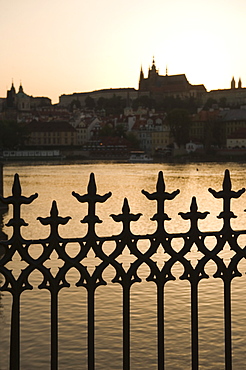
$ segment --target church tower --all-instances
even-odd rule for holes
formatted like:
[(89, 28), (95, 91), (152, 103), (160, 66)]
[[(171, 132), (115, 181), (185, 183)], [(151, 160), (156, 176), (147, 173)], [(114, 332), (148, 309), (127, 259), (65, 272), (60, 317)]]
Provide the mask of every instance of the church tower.
[(231, 81), (231, 89), (235, 89), (235, 81), (234, 76)]
[(238, 89), (241, 89), (242, 87), (242, 83), (241, 78), (239, 78), (238, 85)]
[(7, 90), (6, 105), (7, 108), (16, 108), (16, 91), (13, 83), (12, 81), (11, 89), (9, 90)]
[(139, 91), (142, 84), (143, 79), (144, 81), (144, 73), (143, 75), (142, 64), (141, 67), (139, 81)]
[(153, 84), (154, 82), (155, 81), (157, 76), (158, 76), (158, 72), (156, 68), (155, 63), (154, 56), (153, 58), (151, 70), (150, 68), (149, 71), (148, 77), (152, 82)]
[(17, 102), (17, 106), (19, 111), (26, 111), (30, 110), (30, 104), (31, 98), (24, 92), (22, 84), (20, 82), (19, 90), (17, 94), (16, 93)]
[(20, 83), (19, 89), (18, 93), (24, 93), (22, 84)]
[(152, 67), (151, 70), (155, 72), (156, 72), (156, 69), (154, 57), (153, 55)]

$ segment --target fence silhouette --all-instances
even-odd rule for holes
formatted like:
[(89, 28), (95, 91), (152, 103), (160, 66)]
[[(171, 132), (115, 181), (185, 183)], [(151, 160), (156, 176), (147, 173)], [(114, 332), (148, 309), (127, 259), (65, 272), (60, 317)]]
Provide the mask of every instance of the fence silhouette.
[[(119, 235), (100, 237), (96, 234), (95, 225), (102, 222), (96, 214), (96, 204), (105, 202), (111, 196), (110, 192), (104, 195), (98, 195), (94, 174), (90, 175), (87, 193), (83, 195), (73, 192), (72, 194), (79, 202), (88, 204), (88, 213), (81, 222), (87, 225), (87, 231), (85, 236), (80, 238), (62, 238), (59, 233), (59, 227), (68, 223), (70, 218), (59, 216), (56, 202), (53, 201), (49, 217), (37, 217), (42, 225), (49, 225), (50, 229), (49, 235), (46, 239), (26, 240), (22, 235), (22, 228), (28, 224), (21, 217), (21, 205), (33, 203), (38, 194), (23, 197), (18, 174), (15, 175), (11, 196), (5, 198), (1, 196), (0, 200), (7, 205), (13, 205), (13, 216), (6, 225), (13, 227), (13, 233), (9, 240), (2, 240), (0, 244), (2, 252), (0, 259), (0, 272), (4, 278), (0, 291), (9, 291), (12, 296), (11, 335), (10, 336), (10, 370), (16, 370), (20, 369), (20, 298), (22, 293), (33, 288), (27, 279), (34, 270), (38, 270), (42, 275), (43, 280), (38, 288), (50, 291), (51, 311), (51, 352), (50, 366), (52, 370), (58, 369), (58, 296), (61, 289), (69, 286), (65, 276), (71, 268), (75, 268), (81, 275), (75, 286), (83, 286), (87, 291), (88, 337), (88, 370), (95, 370), (95, 291), (99, 286), (107, 284), (102, 275), (105, 269), (110, 265), (115, 269), (115, 276), (112, 282), (122, 285), (123, 313), (123, 370), (130, 370), (130, 294), (132, 285), (136, 282), (142, 282), (137, 273), (139, 268), (144, 263), (148, 265), (150, 273), (146, 280), (156, 283), (157, 302), (158, 370), (164, 370), (165, 366), (164, 319), (164, 297), (165, 285), (169, 280), (176, 280), (171, 271), (174, 264), (179, 261), (185, 270), (179, 279), (189, 281), (191, 296), (191, 344), (192, 370), (198, 369), (199, 363), (198, 338), (198, 287), (201, 280), (209, 277), (205, 271), (205, 265), (212, 260), (216, 265), (217, 270), (212, 277), (223, 280), (224, 292), (224, 322), (225, 370), (232, 369), (231, 297), (231, 283), (234, 278), (243, 275), (238, 269), (238, 265), (242, 259), (246, 258), (246, 247), (241, 248), (238, 243), (238, 236), (246, 234), (246, 230), (232, 230), (231, 219), (236, 217), (231, 210), (231, 200), (239, 197), (245, 192), (244, 188), (237, 191), (232, 191), (230, 173), (226, 169), (221, 192), (208, 188), (213, 197), (223, 199), (223, 211), (217, 216), (223, 220), (222, 230), (205, 232), (198, 230), (198, 220), (204, 220), (209, 212), (199, 212), (195, 196), (192, 199), (190, 209), (187, 213), (179, 212), (180, 216), (185, 220), (190, 220), (190, 229), (184, 233), (168, 233), (165, 228), (165, 223), (170, 219), (165, 212), (165, 201), (175, 199), (180, 190), (169, 193), (165, 191), (165, 184), (162, 172), (159, 172), (155, 193), (151, 193), (141, 190), (147, 199), (156, 202), (157, 210), (151, 220), (157, 223), (155, 233), (143, 235), (134, 235), (131, 230), (131, 223), (139, 220), (141, 214), (132, 214), (127, 200), (125, 197), (121, 213), (111, 215), (114, 221), (122, 223), (122, 230)], [(16, 252), (27, 265), (16, 278), (7, 266)], [(49, 268), (45, 267), (45, 263), (50, 257), (54, 250), (64, 263), (55, 276), (52, 275)], [(126, 272), (123, 267), (117, 260), (126, 246), (136, 258)], [(91, 249), (101, 261), (90, 276), (85, 260)], [(160, 246), (170, 257), (160, 269), (152, 257)], [(227, 266), (219, 255), (227, 242), (234, 254)], [(187, 256), (194, 244), (202, 256), (193, 267)], [(44, 247), (41, 254), (36, 260), (29, 254), (29, 247), (34, 244), (40, 244)], [(80, 245), (80, 249), (76, 256), (72, 257), (66, 252), (66, 245), (74, 241)], [(107, 241), (114, 241), (115, 249), (108, 255), (102, 248)], [(149, 241), (149, 247), (143, 254), (138, 248), (138, 243), (141, 239)], [(177, 238), (184, 240), (181, 250), (177, 251), (172, 247), (172, 241)], [(215, 246), (211, 249), (206, 247), (205, 238), (211, 236), (216, 238)]]

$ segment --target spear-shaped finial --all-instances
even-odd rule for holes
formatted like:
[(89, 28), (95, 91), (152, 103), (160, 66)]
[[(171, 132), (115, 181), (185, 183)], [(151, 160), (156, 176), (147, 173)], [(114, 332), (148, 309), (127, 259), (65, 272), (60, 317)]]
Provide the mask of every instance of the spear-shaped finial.
[(96, 214), (95, 215), (96, 209), (96, 203), (103, 203), (113, 194), (110, 192), (105, 194), (101, 196), (101, 195), (97, 194), (97, 190), (94, 173), (91, 173), (87, 189), (88, 193), (83, 195), (79, 195), (79, 194), (73, 191), (72, 194), (79, 202), (83, 203), (87, 202), (88, 204), (88, 215), (84, 217), (84, 219), (80, 221), (83, 223), (87, 223), (89, 226), (89, 233), (91, 233), (95, 234), (95, 232), (94, 228), (96, 223), (100, 223), (102, 222)]
[(191, 219), (191, 224), (190, 231), (196, 231), (198, 230), (198, 226), (197, 224), (199, 219), (205, 219), (206, 217), (209, 213), (208, 211), (201, 213), (203, 212), (198, 212), (198, 208), (196, 200), (196, 196), (195, 198), (193, 195), (190, 208), (190, 212), (185, 213), (181, 212), (177, 213), (185, 220)]
[(28, 204), (32, 203), (34, 199), (38, 198), (38, 194), (36, 193), (28, 197), (21, 195), (22, 192), (20, 183), (19, 176), (18, 174), (15, 174), (12, 189), (12, 195), (5, 198), (1, 196), (0, 195), (0, 200), (5, 204), (12, 204), (13, 206), (13, 218), (10, 219), (6, 226), (13, 226), (14, 230), (14, 235), (12, 236), (20, 237), (20, 227), (29, 225), (21, 218), (21, 205), (24, 204)]
[(58, 210), (56, 201), (53, 201), (50, 213), (50, 216), (45, 218), (39, 217), (36, 219), (39, 220), (42, 225), (50, 225), (51, 227), (50, 237), (51, 236), (58, 236), (58, 226), (67, 224), (68, 222), (71, 218), (70, 216), (64, 217), (60, 217), (58, 214)]
[(171, 193), (166, 192), (165, 189), (165, 184), (164, 180), (163, 173), (161, 170), (158, 175), (158, 178), (156, 188), (156, 192), (155, 192), (151, 194), (143, 189), (142, 192), (149, 200), (156, 200), (157, 202), (157, 213), (150, 219), (158, 222), (158, 226), (159, 228), (163, 228), (163, 222), (166, 220), (171, 220), (168, 216), (164, 211), (164, 202), (167, 200), (171, 200), (175, 198), (177, 194), (181, 191), (177, 190)]
[(228, 227), (230, 230), (230, 218), (234, 218), (238, 217), (234, 215), (230, 208), (231, 206), (231, 199), (236, 199), (240, 197), (245, 191), (245, 187), (237, 191), (236, 192), (231, 190), (232, 186), (231, 185), (230, 173), (228, 169), (225, 170), (225, 171), (223, 183), (222, 188), (224, 190), (218, 191), (218, 192), (210, 188), (208, 190), (214, 197), (219, 199), (222, 198), (223, 200), (223, 210), (218, 217), (219, 218), (223, 218), (225, 223), (223, 227)]
[(130, 213), (130, 209), (129, 204), (127, 198), (124, 198), (124, 200), (122, 210), (122, 214), (116, 215), (112, 214), (110, 215), (116, 223), (117, 222), (122, 222), (123, 224), (123, 229), (122, 234), (126, 234), (132, 235), (130, 229), (130, 224), (132, 221), (136, 221), (140, 218), (142, 214), (141, 213), (135, 214)]

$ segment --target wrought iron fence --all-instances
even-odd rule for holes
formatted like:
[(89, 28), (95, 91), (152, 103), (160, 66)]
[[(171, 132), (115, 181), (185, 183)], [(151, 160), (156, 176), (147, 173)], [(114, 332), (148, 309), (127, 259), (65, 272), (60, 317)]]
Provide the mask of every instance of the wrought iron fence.
[[(105, 269), (110, 265), (115, 269), (115, 276), (112, 282), (122, 285), (123, 307), (123, 370), (130, 369), (130, 295), (132, 284), (141, 281), (137, 271), (144, 262), (149, 267), (150, 273), (146, 280), (156, 283), (157, 294), (158, 369), (163, 370), (165, 366), (164, 319), (164, 298), (165, 284), (171, 280), (176, 280), (171, 271), (174, 264), (179, 261), (185, 270), (179, 279), (189, 281), (191, 296), (191, 329), (192, 369), (198, 369), (199, 363), (198, 338), (198, 288), (200, 280), (209, 278), (205, 270), (206, 265), (210, 260), (216, 264), (217, 270), (213, 276), (223, 281), (224, 289), (224, 326), (225, 348), (225, 369), (232, 369), (231, 297), (231, 283), (234, 278), (243, 275), (238, 269), (238, 265), (246, 256), (246, 247), (240, 248), (238, 238), (241, 234), (246, 234), (246, 230), (232, 230), (231, 219), (236, 217), (231, 210), (231, 200), (239, 197), (245, 192), (244, 188), (237, 191), (232, 191), (229, 171), (226, 169), (221, 192), (210, 188), (209, 191), (214, 197), (223, 199), (223, 209), (219, 216), (224, 221), (221, 230), (206, 232), (199, 230), (198, 224), (199, 220), (204, 220), (209, 212), (199, 212), (195, 196), (192, 199), (190, 209), (187, 213), (180, 212), (179, 215), (185, 220), (190, 220), (190, 229), (184, 233), (168, 233), (164, 224), (170, 219), (165, 212), (165, 201), (175, 199), (180, 190), (169, 193), (165, 191), (165, 185), (162, 172), (159, 172), (155, 193), (151, 193), (141, 190), (147, 199), (156, 202), (157, 210), (151, 219), (156, 222), (156, 230), (152, 234), (140, 235), (134, 235), (131, 230), (131, 223), (138, 221), (142, 214), (132, 214), (127, 199), (124, 199), (122, 213), (110, 215), (114, 221), (122, 223), (122, 230), (119, 235), (104, 237), (99, 237), (96, 232), (95, 225), (102, 222), (96, 214), (96, 204), (105, 202), (111, 196), (110, 192), (104, 195), (98, 195), (94, 174), (90, 175), (87, 194), (83, 195), (73, 192), (72, 194), (79, 202), (88, 204), (88, 213), (81, 222), (88, 225), (86, 235), (80, 238), (62, 238), (59, 233), (59, 227), (68, 223), (70, 217), (60, 217), (54, 200), (49, 216), (45, 218), (37, 217), (42, 225), (50, 225), (50, 234), (46, 239), (28, 240), (22, 236), (22, 227), (28, 225), (21, 217), (21, 205), (32, 203), (39, 195), (35, 194), (25, 198), (22, 193), (18, 174), (15, 175), (11, 196), (0, 198), (5, 205), (13, 205), (13, 216), (6, 225), (13, 227), (13, 233), (9, 240), (1, 240), (2, 256), (0, 260), (0, 272), (4, 278), (0, 291), (9, 291), (12, 296), (11, 334), (10, 343), (10, 370), (16, 370), (20, 368), (20, 298), (22, 293), (33, 288), (28, 279), (33, 270), (38, 270), (42, 275), (43, 280), (38, 288), (50, 291), (51, 309), (51, 370), (58, 369), (58, 296), (61, 289), (70, 286), (65, 277), (71, 268), (75, 268), (81, 276), (75, 285), (84, 287), (87, 291), (88, 321), (88, 369), (93, 370), (95, 366), (95, 291), (99, 286), (107, 284), (102, 275)], [(16, 252), (27, 265), (16, 278), (7, 266)], [(54, 250), (64, 263), (55, 276), (51, 274), (50, 269), (45, 266), (45, 262), (49, 259)], [(123, 267), (117, 260), (126, 246), (136, 258), (127, 271)], [(100, 262), (91, 275), (84, 261), (91, 249)], [(160, 269), (152, 257), (160, 246), (170, 257)], [(219, 255), (227, 242), (235, 253), (227, 267)], [(187, 256), (194, 244), (202, 255), (194, 267)], [(30, 246), (37, 243), (43, 245), (43, 250), (39, 258), (35, 259), (29, 252)], [(80, 249), (76, 256), (72, 257), (66, 251), (67, 243), (78, 242)], [(106, 241), (112, 241), (116, 244), (114, 251), (108, 254), (102, 249)], [(144, 253), (139, 250), (138, 245), (139, 240), (148, 240), (150, 244), (148, 249)], [(216, 237), (216, 244), (211, 250), (207, 247), (204, 239), (209, 236)], [(183, 247), (177, 252), (172, 246), (172, 241), (178, 238), (183, 240)]]

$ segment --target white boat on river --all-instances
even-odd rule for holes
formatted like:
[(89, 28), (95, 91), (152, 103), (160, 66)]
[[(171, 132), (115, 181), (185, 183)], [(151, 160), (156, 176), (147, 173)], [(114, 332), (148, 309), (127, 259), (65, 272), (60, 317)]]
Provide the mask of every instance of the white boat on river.
[(131, 162), (152, 162), (153, 160), (153, 158), (148, 155), (143, 151), (132, 151), (129, 160)]

